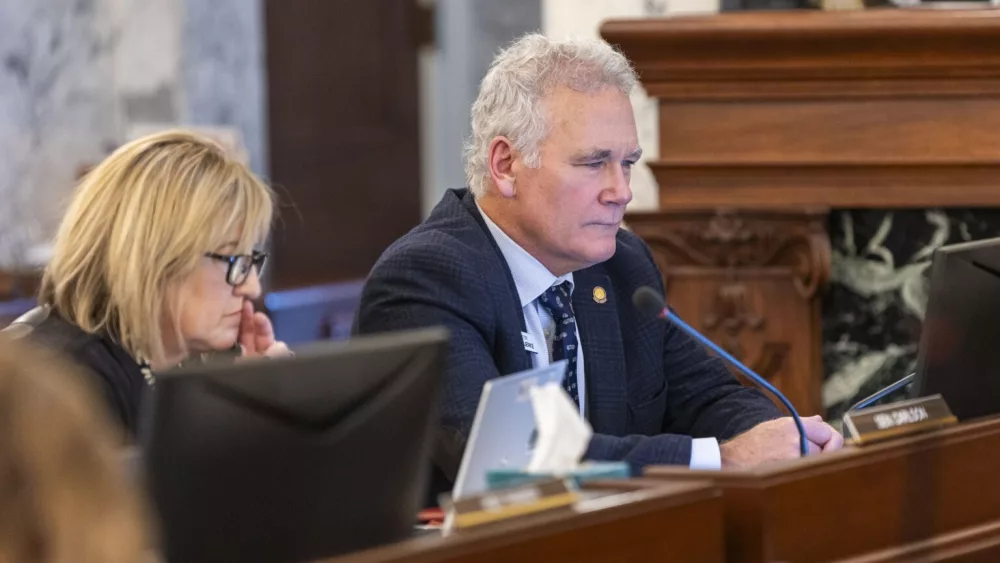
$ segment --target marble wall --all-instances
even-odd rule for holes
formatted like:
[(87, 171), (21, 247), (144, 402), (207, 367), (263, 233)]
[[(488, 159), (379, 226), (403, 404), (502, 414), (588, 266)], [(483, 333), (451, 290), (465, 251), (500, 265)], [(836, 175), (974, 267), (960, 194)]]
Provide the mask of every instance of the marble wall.
[(837, 416), (853, 403), (913, 371), (916, 364), (917, 350), (928, 291), (928, 269), (933, 252), (943, 245), (1000, 236), (1000, 210), (967, 209), (885, 210), (839, 210), (832, 213), (829, 228), (833, 252), (831, 281), (823, 297), (823, 357), (826, 377), (822, 399), (831, 416)]
[(30, 2), (2, 0), (0, 4), (0, 268), (33, 259), (32, 253), (50, 232), (59, 215), (59, 206), (71, 187), (77, 166), (100, 158), (121, 127), (118, 101), (109, 85), (113, 83), (115, 61), (114, 48), (119, 36), (111, 20), (111, 6), (97, 1), (53, 0)]
[(16, 269), (45, 261), (47, 244), (59, 220), (80, 168), (93, 164), (139, 130), (175, 125), (205, 125), (234, 127), (241, 133), (255, 169), (264, 172), (264, 68), (261, 0), (4, 0), (0, 0), (0, 268)]
[(267, 150), (265, 30), (263, 0), (184, 0), (185, 12), (181, 27), (182, 45), (180, 63), (184, 104), (183, 120), (191, 124), (231, 127), (239, 131), (251, 165), (258, 174), (266, 175), (268, 169)]

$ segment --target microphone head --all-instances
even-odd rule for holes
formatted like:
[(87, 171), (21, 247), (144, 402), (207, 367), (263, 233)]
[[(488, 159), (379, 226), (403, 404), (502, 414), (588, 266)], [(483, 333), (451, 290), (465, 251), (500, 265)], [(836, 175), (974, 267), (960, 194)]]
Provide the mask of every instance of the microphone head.
[(644, 314), (651, 316), (658, 316), (663, 312), (666, 307), (664, 299), (657, 291), (650, 287), (646, 286), (642, 286), (635, 291), (632, 300), (635, 307)]

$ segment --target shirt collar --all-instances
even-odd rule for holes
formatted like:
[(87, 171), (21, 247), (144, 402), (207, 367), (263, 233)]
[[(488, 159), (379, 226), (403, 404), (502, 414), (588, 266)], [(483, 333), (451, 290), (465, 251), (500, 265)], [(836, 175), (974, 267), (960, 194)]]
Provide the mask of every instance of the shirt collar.
[(498, 246), (511, 272), (518, 294), (520, 302), (522, 308), (533, 302), (549, 288), (567, 281), (570, 282), (570, 292), (574, 288), (573, 272), (558, 277), (553, 274), (533, 256), (519, 245), (494, 223), (476, 202), (477, 207), (487, 227)]

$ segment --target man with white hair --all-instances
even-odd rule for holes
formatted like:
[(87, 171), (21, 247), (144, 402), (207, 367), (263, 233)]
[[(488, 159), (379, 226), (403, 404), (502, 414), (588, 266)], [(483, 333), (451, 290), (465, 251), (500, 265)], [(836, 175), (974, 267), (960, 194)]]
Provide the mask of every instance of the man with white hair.
[[(641, 286), (664, 287), (647, 245), (619, 226), (631, 197), (630, 172), (641, 154), (629, 93), (636, 83), (635, 73), (623, 55), (600, 40), (553, 41), (535, 34), (522, 37), (495, 58), (472, 109), (472, 136), (466, 151), (468, 189), (448, 191), (426, 221), (388, 248), (371, 272), (364, 290), (357, 320), (357, 332), (371, 333), (443, 324), (451, 330), (452, 343), (445, 379), (438, 446), (434, 454), (439, 489), (455, 476), (485, 381), (566, 358), (569, 366), (564, 387), (595, 431), (585, 457), (595, 460), (626, 460), (634, 465), (677, 464), (700, 468), (741, 467), (798, 456), (798, 429), (763, 394), (738, 382), (719, 359), (708, 356), (699, 344), (669, 323), (644, 317), (630, 305), (633, 292)], [(804, 421), (812, 452), (841, 447), (843, 438), (817, 416)]]

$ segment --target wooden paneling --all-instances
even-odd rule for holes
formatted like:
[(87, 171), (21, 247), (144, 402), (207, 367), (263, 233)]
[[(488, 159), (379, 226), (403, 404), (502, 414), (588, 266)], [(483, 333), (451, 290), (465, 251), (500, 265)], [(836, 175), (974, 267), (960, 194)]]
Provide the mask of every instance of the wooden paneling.
[[(742, 255), (754, 246), (731, 237), (718, 261), (728, 266), (711, 269), (655, 241), (691, 227), (691, 216), (700, 215), (702, 224), (710, 227), (714, 217), (737, 216), (750, 238), (773, 227), (776, 210), (786, 215), (786, 224), (813, 225), (816, 208), (1000, 207), (1000, 12), (989, 10), (870, 10), (862, 12), (764, 12), (607, 22), (601, 27), (604, 38), (620, 46), (637, 68), (646, 91), (659, 99), (659, 159), (649, 164), (659, 185), (660, 214), (651, 220), (631, 213), (625, 220), (639, 224), (671, 281), (672, 302), (696, 322), (712, 316), (720, 295), (737, 296), (768, 328), (741, 329), (731, 346), (755, 352), (774, 342), (787, 342), (790, 371), (777, 377), (778, 388), (796, 395), (799, 406), (812, 411), (823, 375), (820, 361), (820, 310), (814, 294), (805, 300), (771, 264), (765, 269)], [(703, 255), (717, 247), (719, 242), (693, 237), (687, 256)], [(824, 233), (816, 233), (817, 248), (830, 245)]]
[(909, 164), (889, 163), (854, 165), (838, 164), (700, 164), (696, 163), (668, 164), (653, 162), (650, 166), (660, 187), (660, 208), (681, 210), (731, 208), (752, 209), (797, 208), (821, 206), (847, 208), (1000, 207), (1000, 164), (936, 163)]
[(996, 98), (971, 98), (944, 105), (937, 99), (875, 99), (862, 102), (837, 100), (748, 101), (744, 103), (662, 102), (660, 106), (660, 158), (650, 164), (661, 188), (660, 208), (671, 209), (729, 206), (751, 208), (785, 206), (873, 207), (1000, 206), (1000, 143), (996, 142), (1000, 128), (1000, 95)]
[(364, 278), (383, 249), (420, 221), (417, 60), (420, 20), (414, 0), (269, 0), (266, 4), (267, 55), (271, 176), (284, 202), (273, 242), (273, 265), (270, 269), (270, 286), (281, 289)]
[(693, 99), (739, 100), (769, 98), (914, 97), (963, 94), (980, 96), (1000, 94), (1000, 14), (989, 10), (938, 11), (902, 10), (871, 10), (863, 12), (825, 12), (811, 11), (747, 13), (655, 19), (610, 21), (601, 26), (601, 34), (610, 42), (622, 46), (635, 65), (649, 94), (662, 99)]
[(685, 212), (634, 213), (628, 216), (628, 226), (648, 243), (664, 277), (667, 300), (681, 317), (784, 392), (803, 415), (823, 413), (820, 380), (810, 375), (821, 371), (818, 290), (829, 276), (830, 260), (829, 242), (825, 230), (826, 210), (817, 210), (808, 213), (764, 212), (748, 217), (738, 213)]
[(996, 143), (1000, 122), (1000, 101), (999, 97), (970, 99), (943, 105), (935, 99), (881, 99), (864, 101), (762, 101), (733, 104), (702, 102), (661, 102), (659, 116), (661, 163), (738, 164), (742, 163), (851, 165), (889, 161), (914, 165), (957, 162), (1000, 165), (1000, 144)]

